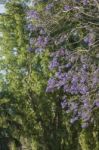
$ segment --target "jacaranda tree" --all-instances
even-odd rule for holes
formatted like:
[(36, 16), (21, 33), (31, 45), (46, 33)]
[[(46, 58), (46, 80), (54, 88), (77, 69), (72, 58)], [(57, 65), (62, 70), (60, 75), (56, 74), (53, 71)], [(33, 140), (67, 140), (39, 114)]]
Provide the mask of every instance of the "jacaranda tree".
[[(31, 5), (28, 5), (30, 1), (18, 0), (20, 1), (11, 0), (6, 5), (6, 13), (0, 16), (1, 44), (1, 52), (0, 50), (1, 57), (0, 61), (1, 75), (0, 86), (1, 90), (0, 103), (0, 113), (2, 114), (0, 120), (2, 131), (0, 129), (0, 138), (3, 134), (4, 143), (7, 136), (9, 137), (9, 141), (16, 144), (17, 148), (27, 146), (27, 149), (48, 150), (98, 150), (99, 145), (98, 142), (98, 132), (99, 128), (98, 125), (99, 119), (98, 115), (99, 103), (99, 92), (98, 94), (99, 86), (99, 56), (98, 52), (99, 40), (99, 20), (98, 16), (99, 8), (99, 2), (96, 0), (35, 0), (31, 1)], [(9, 142), (7, 141), (5, 149), (8, 149)], [(4, 150), (3, 145), (0, 150)]]

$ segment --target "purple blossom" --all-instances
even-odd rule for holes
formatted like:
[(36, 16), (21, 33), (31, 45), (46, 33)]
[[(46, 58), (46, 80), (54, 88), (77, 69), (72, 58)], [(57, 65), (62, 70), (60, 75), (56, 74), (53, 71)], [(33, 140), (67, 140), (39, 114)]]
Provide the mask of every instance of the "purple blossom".
[(89, 44), (90, 41), (88, 40), (90, 40), (88, 36), (87, 35), (84, 39), (84, 42), (87, 44)]
[(58, 57), (66, 55), (65, 54), (65, 50), (61, 48), (61, 49), (57, 51), (52, 53), (51, 56), (52, 57)]
[(31, 31), (34, 31), (35, 29), (35, 28), (32, 24), (28, 24), (27, 28)]
[(70, 89), (70, 93), (73, 94), (78, 94), (78, 86), (74, 84), (73, 84)]
[(88, 109), (89, 105), (88, 100), (84, 100), (83, 102), (84, 108)]
[(59, 64), (57, 60), (57, 58), (54, 58), (51, 62), (49, 67), (50, 69), (51, 70), (58, 66)]
[(85, 75), (81, 75), (80, 82), (80, 83), (84, 84), (86, 82), (87, 78), (87, 76)]
[(83, 86), (83, 85), (79, 87), (79, 90), (81, 94), (85, 94), (89, 91), (88, 90), (87, 86)]
[(83, 0), (83, 5), (87, 5), (88, 4), (88, 0)]
[(56, 85), (56, 86), (58, 89), (65, 85), (65, 78), (63, 78), (63, 79), (59, 81)]
[(73, 7), (66, 5), (64, 7), (64, 11), (68, 11), (73, 9)]
[(94, 37), (93, 33), (91, 33), (84, 38), (84, 42), (89, 46), (91, 46), (92, 45), (94, 41)]
[(59, 71), (59, 73), (58, 71), (55, 75), (58, 79), (66, 81), (68, 78), (68, 74), (64, 73), (63, 73)]
[(68, 69), (72, 67), (72, 65), (73, 64), (69, 63), (65, 65), (66, 69), (67, 67)]
[(59, 57), (62, 56), (66, 55), (65, 54), (65, 51), (62, 47), (59, 51)]
[(73, 75), (73, 77), (71, 81), (72, 84), (77, 84), (78, 82), (78, 77), (75, 75)]
[(84, 66), (82, 66), (84, 70), (87, 70), (88, 68), (89, 67), (85, 64), (82, 65)]
[(96, 69), (93, 74), (92, 81), (92, 86), (95, 87), (96, 87), (97, 84), (98, 86), (99, 82), (99, 70), (97, 69)]
[(89, 110), (85, 111), (83, 110), (82, 114), (81, 115), (82, 119), (84, 122), (88, 122), (89, 121), (91, 116), (90, 117), (91, 113), (90, 115), (91, 112)]
[(27, 12), (28, 17), (32, 19), (34, 18), (35, 19), (39, 19), (39, 15), (35, 10), (31, 10)]
[(54, 89), (56, 82), (54, 78), (50, 78), (48, 81), (48, 86), (47, 84), (46, 92), (52, 92)]
[(43, 48), (47, 45), (48, 41), (48, 37), (39, 36), (37, 39), (37, 41), (35, 45), (40, 47), (44, 47)]
[(44, 40), (42, 36), (39, 36), (37, 40), (37, 43), (35, 43), (39, 46), (43, 46), (44, 44)]
[(99, 107), (99, 100), (96, 100), (95, 103), (96, 107)]
[(51, 10), (54, 6), (54, 5), (55, 4), (52, 3), (48, 4), (45, 8), (46, 12), (47, 11)]
[(70, 89), (68, 85), (66, 84), (65, 83), (63, 90), (64, 88), (64, 92), (70, 92)]
[(94, 76), (92, 80), (92, 86), (95, 87), (96, 87), (97, 84), (99, 84), (99, 78), (96, 76)]
[(62, 75), (61, 71), (59, 71), (55, 73), (55, 77), (61, 79), (61, 73)]

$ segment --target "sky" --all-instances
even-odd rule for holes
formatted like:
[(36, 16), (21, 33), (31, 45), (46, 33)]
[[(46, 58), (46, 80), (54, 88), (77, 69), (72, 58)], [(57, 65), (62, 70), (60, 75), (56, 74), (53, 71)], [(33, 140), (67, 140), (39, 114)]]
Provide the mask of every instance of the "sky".
[(2, 4), (0, 4), (0, 13), (4, 13), (5, 11), (4, 5)]

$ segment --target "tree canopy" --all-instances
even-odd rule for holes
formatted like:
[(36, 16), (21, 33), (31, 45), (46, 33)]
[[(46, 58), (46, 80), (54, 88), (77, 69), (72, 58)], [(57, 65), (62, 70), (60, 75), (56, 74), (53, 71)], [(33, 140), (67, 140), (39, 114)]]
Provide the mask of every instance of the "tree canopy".
[(99, 56), (98, 52), (99, 44), (99, 19), (98, 15), (99, 9), (99, 5), (98, 1), (86, 0), (43, 0), (24, 1), (22, 0), (11, 0), (5, 4), (6, 12), (0, 15), (0, 83), (0, 150), (18, 150), (22, 149), (33, 150), (98, 150), (99, 146), (98, 140), (99, 132), (99, 89)]

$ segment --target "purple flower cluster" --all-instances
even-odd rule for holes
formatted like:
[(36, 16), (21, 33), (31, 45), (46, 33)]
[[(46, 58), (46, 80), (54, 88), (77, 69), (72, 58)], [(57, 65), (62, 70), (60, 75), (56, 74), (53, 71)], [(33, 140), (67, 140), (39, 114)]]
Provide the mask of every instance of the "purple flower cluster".
[[(34, 52), (39, 53), (43, 51), (47, 45), (49, 40), (49, 38), (46, 33), (43, 27), (35, 25), (34, 25), (30, 22), (27, 27), (27, 28), (29, 32), (29, 47), (31, 47), (27, 49), (31, 52)], [(38, 36), (37, 34), (38, 32)]]
[(52, 60), (49, 67), (51, 71), (52, 70), (58, 66), (59, 66), (59, 64), (56, 57), (55, 59), (54, 57), (53, 62)]
[(83, 5), (87, 5), (88, 4), (88, 0), (83, 0)]
[(68, 11), (73, 9), (73, 7), (66, 5), (64, 7), (64, 11)]
[(94, 35), (95, 34), (92, 33), (88, 34), (86, 37), (85, 35), (84, 42), (89, 46), (91, 46), (94, 42)]
[(55, 80), (54, 78), (50, 78), (48, 81), (48, 86), (46, 90), (46, 92), (52, 92), (52, 88), (56, 87), (55, 86), (56, 81)]
[(39, 19), (39, 13), (38, 15), (37, 11), (33, 10), (29, 10), (27, 13), (27, 17), (30, 19)]
[(31, 24), (28, 24), (27, 28), (31, 33), (31, 31), (35, 31), (36, 27), (35, 29), (35, 25), (34, 27), (33, 24), (29, 23)]
[(52, 9), (54, 5), (53, 3), (49, 3), (45, 8), (46, 11), (48, 11)]
[[(71, 119), (70, 122), (73, 123), (78, 120), (80, 119), (82, 123), (82, 128), (84, 128), (88, 126), (88, 123), (92, 121), (92, 117), (93, 105), (96, 107), (99, 107), (99, 101), (96, 101), (95, 104), (94, 104), (94, 100), (91, 95), (92, 95), (92, 91), (94, 91), (94, 86), (96, 90), (97, 89), (99, 88), (99, 70), (96, 65), (95, 67), (90, 57), (86, 55), (78, 55), (78, 58), (77, 55), (75, 60), (75, 54), (74, 54), (68, 50), (66, 49), (61, 49), (57, 51), (53, 53), (52, 53), (51, 57), (53, 57), (51, 64), (50, 62), (50, 67), (52, 71), (55, 67), (57, 71), (54, 76), (49, 79), (49, 81), (54, 81), (52, 82), (48, 82), (47, 91), (48, 92), (53, 92), (60, 89), (63, 90), (64, 95), (67, 95), (67, 98), (63, 100), (62, 99), (61, 105), (63, 109), (67, 108), (67, 107), (68, 105), (68, 109), (65, 111), (68, 112), (72, 112), (73, 114)], [(76, 97), (76, 101), (78, 102), (74, 102), (73, 96), (74, 97)], [(94, 99), (95, 98), (97, 94), (95, 91), (94, 95)], [(78, 62), (79, 59), (79, 64)], [(91, 62), (91, 67), (90, 65)], [(79, 108), (78, 106), (79, 103)], [(69, 98), (68, 96), (69, 94)]]
[(34, 44), (38, 47), (43, 47), (43, 48), (47, 45), (48, 41), (48, 37), (40, 36), (37, 38), (36, 44)]
[[(82, 128), (86, 128), (91, 121), (92, 123), (93, 117), (93, 109), (99, 107), (99, 95), (98, 91), (99, 87), (99, 70), (98, 65), (92, 57), (92, 52), (91, 50), (89, 55), (87, 49), (85, 50), (85, 47), (89, 47), (88, 51), (94, 45), (96, 38), (95, 40), (96, 27), (95, 29), (95, 33), (92, 29), (91, 31), (92, 26), (94, 28), (95, 24), (93, 21), (92, 25), (90, 22), (86, 21), (87, 15), (86, 17), (86, 13), (81, 13), (82, 9), (84, 11), (85, 11), (87, 7), (89, 3), (89, 0), (74, 0), (72, 5), (70, 6), (68, 2), (67, 1), (65, 6), (62, 2), (62, 13), (64, 9), (65, 12), (72, 10), (70, 14), (72, 19), (72, 14), (71, 16), (72, 11), (74, 12), (74, 16), (77, 16), (70, 22), (74, 21), (74, 25), (75, 25), (75, 19), (77, 20), (76, 21), (82, 23), (77, 25), (78, 30), (74, 27), (70, 29), (68, 34), (68, 31), (62, 33), (54, 38), (52, 38), (52, 42), (53, 44), (58, 50), (51, 53), (51, 59), (52, 59), (49, 65), (49, 69), (55, 73), (48, 81), (48, 86), (47, 84), (46, 92), (52, 92), (61, 90), (63, 94), (62, 97), (61, 103), (62, 109), (71, 114), (71, 117), (70, 122), (73, 123), (79, 120), (81, 121), (82, 127)], [(29, 48), (29, 51), (35, 51), (40, 53), (41, 52), (45, 49), (48, 44), (49, 40), (44, 28), (40, 28), (39, 32), (36, 25), (36, 29), (33, 25), (29, 24), (28, 28), (34, 35), (34, 32), (36, 36), (29, 39), (29, 43), (31, 46), (31, 48)], [(77, 39), (77, 42), (73, 39), (76, 44), (77, 44), (79, 40), (80, 40), (79, 44), (80, 48), (78, 47), (75, 48), (75, 45), (72, 49), (73, 42), (69, 43), (72, 39), (70, 41), (68, 35), (72, 34), (72, 36), (72, 37), (76, 38), (79, 29), (81, 24), (81, 32), (80, 32), (79, 33), (79, 38), (81, 33), (81, 38), (82, 39)], [(28, 15), (29, 19), (39, 19), (39, 14), (35, 11), (29, 10)], [(54, 7), (54, 3), (50, 3), (46, 6), (45, 10), (48, 12)], [(77, 30), (76, 35), (75, 34), (71, 32), (75, 30), (73, 29)], [(97, 52), (93, 50), (94, 58)], [(92, 14), (93, 10), (89, 11), (88, 9), (89, 12), (87, 13)], [(92, 7), (97, 6), (92, 3)], [(85, 51), (81, 53), (80, 50), (83, 51), (83, 47)], [(84, 29), (83, 26), (83, 18), (84, 20)], [(68, 49), (63, 47), (69, 47)], [(68, 23), (68, 19), (67, 17), (67, 21)], [(84, 33), (83, 35), (82, 33), (83, 31)], [(95, 10), (96, 12), (96, 7)], [(89, 17), (91, 16), (90, 14)], [(54, 18), (53, 21), (54, 23)], [(45, 26), (45, 21), (44, 24)]]

